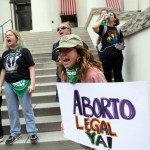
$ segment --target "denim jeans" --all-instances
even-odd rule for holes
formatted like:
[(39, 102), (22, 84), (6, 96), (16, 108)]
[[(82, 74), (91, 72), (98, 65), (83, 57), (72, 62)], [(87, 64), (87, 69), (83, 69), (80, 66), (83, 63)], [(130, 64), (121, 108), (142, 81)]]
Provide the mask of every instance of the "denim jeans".
[(2, 96), (0, 96), (0, 136), (3, 136), (3, 134), (2, 121), (1, 110), (2, 100)]
[(21, 106), (24, 118), (25, 118), (26, 126), (27, 133), (30, 135), (36, 134), (37, 132), (37, 127), (36, 129), (34, 114), (32, 105), (31, 100), (31, 95), (28, 91), (28, 89), (22, 97), (18, 97), (14, 92), (12, 89), (10, 84), (6, 82), (4, 84), (4, 91), (6, 96), (6, 100), (8, 111), (9, 118), (10, 124), (10, 134), (11, 136), (15, 136), (19, 134), (21, 134), (21, 126), (19, 116), (18, 110), (19, 106), (19, 102)]

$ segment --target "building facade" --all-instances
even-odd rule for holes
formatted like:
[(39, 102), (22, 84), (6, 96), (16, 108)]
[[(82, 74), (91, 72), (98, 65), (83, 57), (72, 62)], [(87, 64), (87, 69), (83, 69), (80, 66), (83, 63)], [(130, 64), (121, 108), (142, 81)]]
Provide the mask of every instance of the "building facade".
[[(28, 30), (37, 31), (49, 31), (53, 29), (58, 28), (57, 27), (61, 21), (65, 21), (68, 20), (72, 22), (72, 26), (85, 27), (86, 22), (92, 8), (101, 8), (106, 6), (106, 0), (93, 0), (95, 1), (89, 0), (54, 0), (56, 1), (50, 0), (44, 0), (44, 2), (41, 0), (1, 0), (0, 3), (0, 25), (5, 24), (3, 23), (7, 22), (4, 26), (4, 30), (12, 27), (10, 19), (12, 19), (13, 27), (20, 31), (30, 31)], [(131, 0), (133, 1), (127, 0), (120, 0), (120, 3), (123, 11), (143, 10), (149, 6), (149, 0)], [(65, 15), (62, 15), (62, 12), (61, 3), (70, 1), (74, 1), (75, 4), (70, 7), (75, 7), (76, 9), (74, 15), (70, 14), (73, 8), (70, 8), (67, 13), (69, 14)], [(67, 4), (66, 5), (65, 3), (63, 8), (65, 8)]]

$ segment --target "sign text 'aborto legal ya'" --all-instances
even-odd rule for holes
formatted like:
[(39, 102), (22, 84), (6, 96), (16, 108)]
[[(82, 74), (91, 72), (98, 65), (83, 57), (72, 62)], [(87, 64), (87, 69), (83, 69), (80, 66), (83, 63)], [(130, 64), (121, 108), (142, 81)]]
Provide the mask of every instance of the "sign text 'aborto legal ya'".
[(148, 101), (147, 88), (145, 82), (126, 82), (122, 83), (104, 83), (100, 84), (96, 83), (78, 83), (73, 85), (68, 83), (58, 83), (57, 85), (59, 96), (61, 112), (62, 120), (64, 127), (64, 137), (65, 137), (75, 142), (95, 148), (98, 150), (109, 150), (107, 149), (118, 150), (120, 149), (125, 150), (131, 150), (135, 149), (139, 150), (143, 149), (144, 150), (149, 147), (150, 149), (150, 126)]

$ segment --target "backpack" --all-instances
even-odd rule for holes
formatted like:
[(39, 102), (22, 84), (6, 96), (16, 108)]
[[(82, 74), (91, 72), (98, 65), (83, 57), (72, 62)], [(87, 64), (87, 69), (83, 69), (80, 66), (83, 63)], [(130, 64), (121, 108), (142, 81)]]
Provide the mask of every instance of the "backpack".
[[(104, 28), (101, 36), (99, 36), (99, 37), (98, 41), (99, 39), (98, 50), (100, 53), (102, 46), (101, 40), (102, 42), (102, 38), (107, 31), (107, 26), (104, 26)], [(116, 27), (118, 35), (120, 36), (120, 27)]]

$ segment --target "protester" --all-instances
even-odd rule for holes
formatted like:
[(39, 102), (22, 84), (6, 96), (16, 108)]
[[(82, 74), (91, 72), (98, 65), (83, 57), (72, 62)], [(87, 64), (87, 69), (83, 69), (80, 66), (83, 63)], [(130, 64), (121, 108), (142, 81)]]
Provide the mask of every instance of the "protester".
[[(72, 32), (70, 25), (71, 24), (67, 21), (68, 22), (62, 22), (57, 29), (58, 34), (59, 38), (60, 38), (65, 35), (71, 34)], [(59, 40), (53, 44), (52, 51), (52, 61), (53, 59), (56, 63), (59, 62), (59, 53), (54, 51), (53, 50), (57, 47), (59, 46)], [(58, 68), (56, 71), (56, 80), (57, 82), (61, 82), (61, 80), (58, 75)], [(59, 98), (57, 88), (56, 91), (56, 101), (59, 102)]]
[[(104, 72), (104, 74), (108, 82), (112, 82), (112, 73), (113, 71), (114, 81), (117, 82), (123, 82), (122, 72), (123, 60), (123, 56), (122, 51), (124, 48), (124, 40), (123, 35), (121, 31), (118, 27), (115, 27), (119, 24), (119, 20), (116, 16), (116, 14), (111, 11), (108, 11), (108, 14), (103, 15), (92, 27), (95, 32), (102, 37), (101, 43), (102, 41), (102, 47), (100, 53), (100, 59), (102, 63)], [(107, 19), (107, 21), (108, 25), (106, 26), (101, 25), (101, 22), (106, 19)], [(105, 33), (103, 32), (106, 28), (106, 32)]]
[[(67, 82), (72, 84), (84, 82), (82, 83), (89, 83), (106, 82), (106, 80), (102, 72), (102, 67), (100, 61), (95, 60), (95, 59), (91, 52), (86, 49), (83, 45), (83, 43), (80, 37), (74, 34), (70, 34), (62, 37), (59, 43), (59, 47), (55, 49), (55, 51), (59, 51), (60, 59), (60, 61), (58, 65), (59, 73), (60, 78), (61, 76), (61, 82)], [(80, 145), (87, 150), (92, 150), (94, 149), (83, 145)]]
[[(66, 22), (62, 22), (57, 29), (58, 34), (59, 38), (63, 37), (64, 35), (68, 35), (72, 33), (72, 28), (71, 30), (70, 22), (68, 21)], [(59, 61), (59, 52), (53, 50), (59, 46), (59, 40), (53, 44), (52, 53), (52, 61), (53, 59), (56, 63), (56, 65)], [(58, 75), (58, 70), (57, 68), (56, 73), (57, 82), (61, 82), (61, 80)], [(57, 88), (56, 91), (56, 101), (59, 102), (59, 98)], [(83, 41), (84, 47), (88, 49), (88, 47)]]
[(4, 90), (6, 97), (6, 101), (7, 105), (10, 124), (10, 135), (6, 141), (7, 146), (12, 144), (21, 137), (21, 127), (18, 110), (19, 106), (19, 104), (21, 105), (23, 114), (26, 122), (26, 129), (28, 133), (32, 144), (36, 144), (38, 142), (37, 131), (37, 127), (36, 129), (34, 114), (31, 102), (31, 94), (35, 89), (35, 64), (33, 60), (32, 56), (30, 52), (27, 48), (24, 47), (22, 39), (18, 31), (14, 30), (7, 30), (5, 34), (4, 50), (5, 50), (2, 55), (2, 64), (3, 62), (0, 80), (0, 89), (2, 89), (3, 81), (4, 83)]
[[(101, 36), (98, 36), (96, 42), (96, 47), (98, 51), (99, 54), (98, 44), (101, 42)], [(101, 12), (100, 17), (102, 17), (109, 12), (105, 9), (104, 8)], [(106, 19), (102, 21), (100, 25), (105, 25), (103, 26), (107, 25), (107, 20)]]
[[(3, 133), (4, 135), (2, 124), (2, 117), (1, 113), (2, 99), (2, 91), (0, 94), (0, 143), (4, 141), (4, 140)], [(1, 75), (2, 63), (2, 59), (0, 57), (0, 73)], [(1, 92), (2, 90), (3, 89), (0, 90)]]

